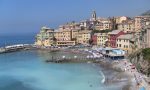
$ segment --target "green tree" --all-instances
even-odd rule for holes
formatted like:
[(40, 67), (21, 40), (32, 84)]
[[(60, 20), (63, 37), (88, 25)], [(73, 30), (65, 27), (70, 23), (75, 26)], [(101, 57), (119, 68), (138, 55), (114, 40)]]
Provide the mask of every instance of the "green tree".
[(92, 45), (93, 44), (93, 40), (91, 39), (89, 39), (89, 44)]
[(146, 48), (142, 50), (142, 52), (144, 60), (148, 60), (150, 63), (150, 48)]
[(106, 29), (108, 30), (94, 30), (92, 31), (92, 35), (95, 33), (107, 33), (112, 31), (114, 30), (110, 30)]

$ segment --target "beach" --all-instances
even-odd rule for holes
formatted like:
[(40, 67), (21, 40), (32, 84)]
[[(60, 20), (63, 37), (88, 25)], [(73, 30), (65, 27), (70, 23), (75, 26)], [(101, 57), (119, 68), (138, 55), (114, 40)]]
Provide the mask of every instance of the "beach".
[[(90, 56), (94, 53), (91, 51), (87, 51), (83, 49), (65, 49), (67, 48), (61, 49), (55, 49), (57, 50), (51, 49), (42, 49), (38, 48), (33, 50), (37, 51), (43, 58), (43, 54), (44, 55), (44, 59), (47, 60), (51, 58), (48, 54), (49, 53), (54, 52), (52, 53), (57, 53), (58, 55), (57, 57), (61, 58), (65, 56), (65, 58), (68, 57), (72, 58), (68, 55), (66, 54), (71, 53), (73, 54), (72, 57), (73, 58), (77, 57), (81, 59), (75, 59), (71, 60), (68, 62), (60, 62), (63, 63), (86, 63), (95, 65), (99, 67), (100, 67), (100, 72), (103, 78), (101, 81), (105, 86), (119, 85), (122, 90), (140, 90), (141, 87), (143, 87), (147, 90), (149, 90), (150, 88), (148, 84), (145, 80), (145, 77), (147, 77), (143, 75), (136, 70), (135, 66), (130, 63), (129, 60), (125, 59), (121, 60), (111, 60), (107, 58), (105, 58), (101, 56), (99, 58), (93, 59), (91, 59), (95, 57), (91, 56), (93, 57)], [(61, 52), (61, 55), (59, 55), (59, 52)], [(83, 60), (81, 60), (82, 58)], [(84, 59), (83, 58), (84, 56)]]
[[(147, 78), (149, 78), (144, 75), (138, 72), (135, 66), (127, 59), (120, 60), (110, 61), (105, 58), (106, 59), (101, 58), (100, 59), (96, 59), (98, 60), (91, 62), (94, 63), (96, 65), (98, 65), (104, 69), (104, 70), (101, 71), (105, 72), (106, 68), (109, 73), (109, 69), (111, 72), (112, 77), (107, 77), (108, 73), (103, 73), (105, 74), (104, 77), (105, 75), (105, 80), (103, 81), (106, 85), (109, 84), (115, 83), (115, 84), (123, 82), (124, 86), (123, 86), (122, 90), (140, 90), (141, 88), (145, 88), (145, 90), (150, 90), (150, 86), (146, 80)], [(85, 53), (86, 52), (81, 52), (83, 51), (79, 49), (79, 51), (77, 50), (74, 51), (74, 50), (71, 52), (78, 53), (80, 53), (78, 52), (85, 54)], [(86, 53), (88, 55), (90, 55), (90, 53)]]
[(86, 63), (88, 62), (82, 63), (46, 63), (45, 61), (46, 59), (51, 57), (51, 55), (56, 56), (64, 55), (71, 56), (77, 55), (78, 54), (66, 53), (60, 51), (54, 52), (45, 51), (41, 50), (25, 50), (27, 51), (22, 51), (9, 53), (1, 54), (0, 57), (1, 58), (0, 62), (0, 67), (1, 71), (0, 76), (0, 83), (4, 83), (0, 85), (0, 89), (5, 90), (9, 90), (8, 88), (12, 87), (11, 88), (11, 90), (14, 90), (22, 88), (21, 90), (51, 90), (55, 89), (60, 90), (111, 90), (119, 90), (123, 86), (121, 85), (116, 85), (112, 83), (110, 84), (105, 84), (104, 82), (105, 80), (105, 75), (112, 76), (109, 73), (109, 71), (107, 75), (107, 70), (105, 70), (106, 73), (104, 76), (101, 66), (97, 66), (96, 64), (92, 63)]

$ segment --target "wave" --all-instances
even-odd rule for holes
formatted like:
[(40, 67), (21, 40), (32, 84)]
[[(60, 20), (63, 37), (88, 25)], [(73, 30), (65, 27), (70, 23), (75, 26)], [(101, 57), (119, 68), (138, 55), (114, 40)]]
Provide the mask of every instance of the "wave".
[(105, 83), (105, 80), (106, 78), (103, 72), (101, 71), (99, 71), (102, 76), (103, 80), (102, 78), (101, 83)]

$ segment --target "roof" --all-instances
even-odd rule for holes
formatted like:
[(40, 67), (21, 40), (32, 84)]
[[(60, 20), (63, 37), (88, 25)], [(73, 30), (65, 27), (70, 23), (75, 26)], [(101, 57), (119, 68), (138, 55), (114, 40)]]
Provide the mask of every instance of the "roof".
[(82, 30), (84, 31), (79, 31), (80, 34), (86, 33), (87, 34), (91, 33), (91, 31), (87, 30)]
[(107, 36), (107, 33), (94, 33), (94, 35), (101, 36)]
[(127, 34), (125, 35), (121, 35), (117, 38), (120, 39), (132, 39), (133, 38), (133, 34)]
[(110, 34), (117, 34), (123, 30), (112, 30), (114, 31), (107, 33)]

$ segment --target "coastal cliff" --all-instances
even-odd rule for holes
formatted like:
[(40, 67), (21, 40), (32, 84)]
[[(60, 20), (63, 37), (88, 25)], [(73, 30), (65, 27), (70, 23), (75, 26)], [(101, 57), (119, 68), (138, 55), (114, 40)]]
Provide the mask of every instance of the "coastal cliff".
[(129, 58), (130, 62), (134, 64), (139, 72), (144, 74), (148, 76), (150, 76), (150, 48), (145, 48), (147, 49), (141, 49), (131, 54), (130, 54), (128, 58)]

